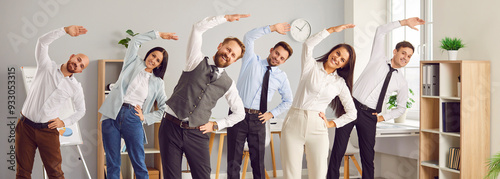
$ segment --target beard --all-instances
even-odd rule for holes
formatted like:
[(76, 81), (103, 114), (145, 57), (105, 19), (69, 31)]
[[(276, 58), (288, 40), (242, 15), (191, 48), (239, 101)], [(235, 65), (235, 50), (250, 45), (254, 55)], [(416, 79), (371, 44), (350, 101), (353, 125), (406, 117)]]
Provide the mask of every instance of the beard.
[(272, 66), (277, 66), (274, 62), (273, 64), (274, 59), (273, 61), (272, 58), (267, 58), (268, 64), (268, 65), (274, 67)]
[(225, 63), (224, 60), (221, 58), (224, 57), (226, 59), (228, 59), (227, 55), (220, 53), (222, 52), (217, 52), (214, 57), (214, 62), (217, 67), (224, 68), (230, 65), (228, 64), (227, 60)]
[[(67, 62), (66, 67), (67, 71), (71, 73), (75, 73), (77, 71), (73, 70), (76, 69), (76, 64), (72, 62)], [(70, 66), (74, 68), (72, 70), (70, 67)]]

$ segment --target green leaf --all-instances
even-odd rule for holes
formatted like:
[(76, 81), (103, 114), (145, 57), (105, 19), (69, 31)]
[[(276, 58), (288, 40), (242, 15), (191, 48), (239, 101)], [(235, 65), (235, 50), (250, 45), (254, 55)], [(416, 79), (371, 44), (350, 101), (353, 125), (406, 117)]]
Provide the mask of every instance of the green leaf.
[(134, 36), (134, 32), (131, 30), (129, 29), (125, 32), (131, 36)]
[(487, 163), (488, 168), (488, 172), (485, 178), (495, 179), (500, 173), (500, 153), (496, 153), (492, 158), (491, 157)]
[(441, 48), (445, 50), (459, 50), (461, 48), (465, 47), (465, 44), (463, 44), (461, 39), (459, 38), (454, 38), (446, 37), (440, 41), (441, 43), (440, 49)]

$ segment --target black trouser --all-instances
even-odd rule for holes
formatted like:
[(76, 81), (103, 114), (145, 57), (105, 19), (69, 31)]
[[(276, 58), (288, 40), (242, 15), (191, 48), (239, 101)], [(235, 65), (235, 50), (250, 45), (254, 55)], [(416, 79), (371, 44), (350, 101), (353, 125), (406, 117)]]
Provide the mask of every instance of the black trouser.
[(162, 165), (163, 165), (164, 179), (181, 179), (181, 166), (183, 153), (185, 153), (191, 170), (192, 178), (201, 179), (210, 179), (211, 168), (210, 167), (209, 142), (209, 134), (204, 134), (198, 129), (184, 129), (170, 121), (164, 118), (161, 123), (159, 130), (159, 140)]
[(327, 179), (338, 179), (340, 174), (339, 170), (343, 157), (345, 153), (351, 132), (355, 124), (356, 126), (358, 137), (360, 152), (362, 167), (362, 179), (374, 179), (374, 150), (376, 130), (377, 117), (371, 114), (376, 111), (372, 109), (368, 109), (354, 98), (355, 105), (357, 110), (357, 119), (354, 121), (340, 128), (337, 128), (335, 132), (335, 137), (329, 164), (328, 168)]
[(228, 179), (240, 179), (240, 169), (244, 147), (245, 141), (247, 141), (249, 149), (252, 170), (254, 179), (264, 179), (265, 177), (264, 157), (265, 151), (265, 144), (266, 132), (265, 125), (258, 118), (259, 114), (252, 114), (246, 113), (245, 119), (241, 121), (232, 127), (227, 129), (228, 147), (227, 166), (228, 164), (227, 174), (228, 172)]

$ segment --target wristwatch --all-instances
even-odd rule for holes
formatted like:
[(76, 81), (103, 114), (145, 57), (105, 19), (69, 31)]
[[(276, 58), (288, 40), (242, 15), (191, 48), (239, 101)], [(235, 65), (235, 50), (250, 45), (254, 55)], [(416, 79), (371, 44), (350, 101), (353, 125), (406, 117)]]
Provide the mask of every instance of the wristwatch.
[(217, 122), (214, 121), (213, 124), (213, 131), (217, 131), (218, 130), (218, 126)]

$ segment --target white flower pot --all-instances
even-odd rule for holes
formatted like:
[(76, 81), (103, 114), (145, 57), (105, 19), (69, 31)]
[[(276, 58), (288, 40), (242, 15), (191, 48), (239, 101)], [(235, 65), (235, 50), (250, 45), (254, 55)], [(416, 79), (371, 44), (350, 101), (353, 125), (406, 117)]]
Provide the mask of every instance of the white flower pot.
[(408, 110), (407, 108), (404, 113), (399, 117), (394, 119), (394, 123), (403, 123), (405, 122)]
[(448, 60), (457, 60), (457, 58), (458, 50), (450, 50), (446, 51), (448, 52)]

